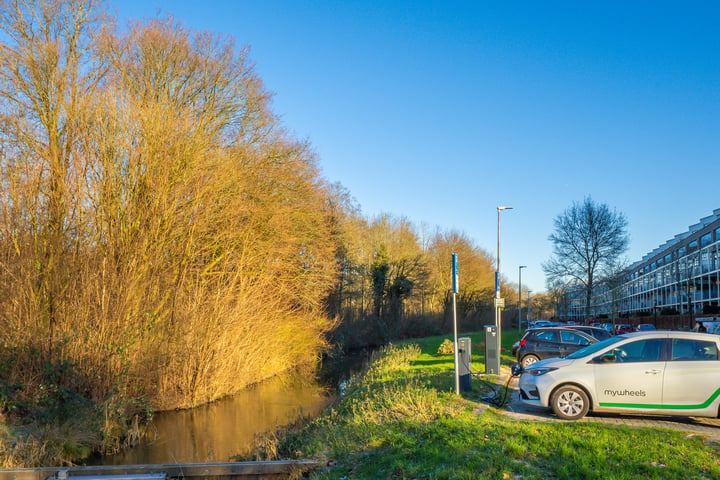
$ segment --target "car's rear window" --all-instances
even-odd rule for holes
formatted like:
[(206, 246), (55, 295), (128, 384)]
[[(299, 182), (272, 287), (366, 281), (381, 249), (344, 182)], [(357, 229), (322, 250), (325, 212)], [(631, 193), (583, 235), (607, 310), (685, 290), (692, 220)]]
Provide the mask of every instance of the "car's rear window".
[(690, 339), (673, 339), (672, 344), (672, 355), (671, 359), (674, 361), (690, 361), (713, 360), (718, 360), (718, 350), (716, 342)]
[(561, 334), (562, 343), (577, 345), (587, 345), (591, 343), (587, 338), (575, 332), (569, 331), (562, 331)]
[(558, 330), (543, 330), (535, 332), (535, 336), (537, 340), (556, 342), (559, 342)]

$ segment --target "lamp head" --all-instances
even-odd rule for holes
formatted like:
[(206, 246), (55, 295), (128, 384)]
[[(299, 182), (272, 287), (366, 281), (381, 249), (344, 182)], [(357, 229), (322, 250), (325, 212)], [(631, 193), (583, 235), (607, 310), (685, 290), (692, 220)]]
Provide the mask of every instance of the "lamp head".
[(513, 209), (513, 207), (511, 206), (499, 206), (497, 207), (498, 211)]

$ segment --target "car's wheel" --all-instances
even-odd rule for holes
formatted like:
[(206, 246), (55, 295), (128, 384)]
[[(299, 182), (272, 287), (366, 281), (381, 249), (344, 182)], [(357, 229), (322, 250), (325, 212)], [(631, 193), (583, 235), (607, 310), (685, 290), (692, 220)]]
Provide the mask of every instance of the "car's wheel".
[(567, 420), (578, 420), (584, 417), (589, 410), (590, 402), (588, 395), (581, 388), (571, 385), (567, 385), (559, 388), (554, 392), (551, 398), (551, 407), (554, 413), (560, 418)]
[(524, 368), (540, 360), (539, 359), (536, 355), (529, 354), (529, 355), (524, 356), (521, 361), (521, 364)]

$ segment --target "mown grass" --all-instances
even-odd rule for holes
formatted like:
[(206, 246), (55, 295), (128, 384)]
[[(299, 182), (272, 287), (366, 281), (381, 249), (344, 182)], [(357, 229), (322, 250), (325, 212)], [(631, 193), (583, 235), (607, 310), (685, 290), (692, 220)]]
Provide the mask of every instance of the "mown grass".
[[(474, 379), (472, 391), (459, 396), (454, 394), (453, 355), (436, 355), (443, 336), (385, 348), (363, 377), (358, 379), (338, 405), (316, 419), (279, 433), (271, 442), (268, 438), (257, 454), (258, 458), (318, 458), (327, 466), (312, 473), (310, 478), (323, 479), (406, 479), (624, 479), (639, 478), (662, 479), (701, 479), (720, 478), (717, 446), (706, 443), (704, 438), (662, 428), (640, 428), (583, 422), (546, 422), (516, 420), (491, 407), (479, 414), (479, 399), (491, 386)], [(473, 346), (474, 370), (482, 372), (484, 359)], [(480, 346), (481, 336), (471, 336), (474, 345)], [(516, 339), (507, 334), (503, 343), (509, 345)], [(509, 363), (510, 357), (506, 355), (503, 363)]]

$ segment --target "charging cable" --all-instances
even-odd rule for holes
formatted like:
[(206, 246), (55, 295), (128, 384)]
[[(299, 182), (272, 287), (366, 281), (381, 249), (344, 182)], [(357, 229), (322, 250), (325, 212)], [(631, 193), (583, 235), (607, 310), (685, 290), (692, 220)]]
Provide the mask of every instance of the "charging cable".
[[(518, 365), (513, 365), (512, 370), (511, 368), (512, 374), (508, 378), (504, 385), (493, 389), (488, 395), (481, 397), (481, 400), (497, 408), (500, 408), (506, 405), (509, 401), (510, 396), (509, 389), (509, 384), (513, 378), (522, 374), (522, 366)], [(482, 379), (481, 379), (482, 383), (483, 382), (494, 387), (496, 386)]]

